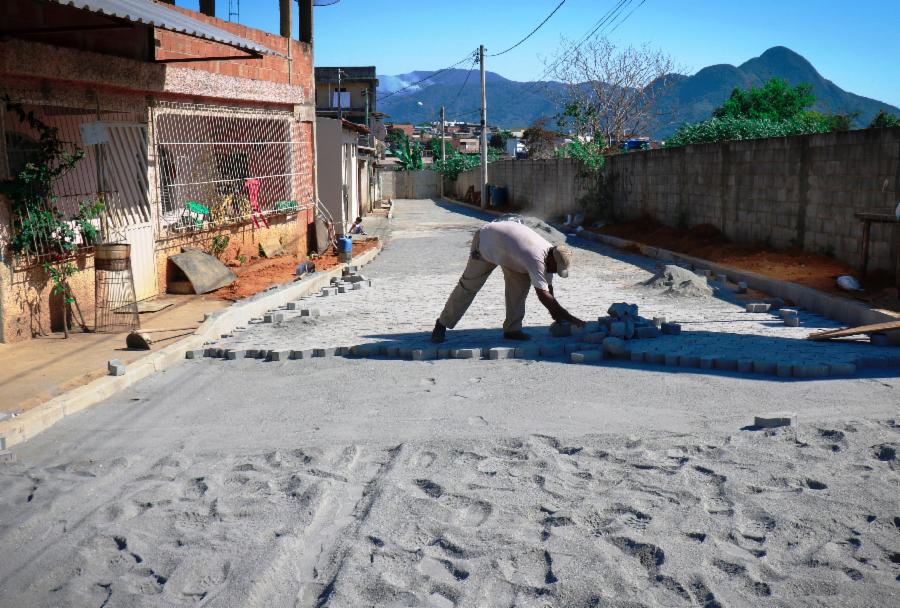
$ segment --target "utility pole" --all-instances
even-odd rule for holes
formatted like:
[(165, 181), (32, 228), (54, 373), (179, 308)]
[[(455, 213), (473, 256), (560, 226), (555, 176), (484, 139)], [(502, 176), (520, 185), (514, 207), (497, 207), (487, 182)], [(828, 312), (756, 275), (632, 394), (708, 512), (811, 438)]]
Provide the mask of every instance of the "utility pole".
[(338, 81), (337, 87), (338, 107), (338, 116), (339, 120), (342, 120), (342, 98), (341, 79), (343, 71), (340, 67), (337, 71)]
[[(441, 105), (440, 113), (441, 127), (440, 131), (441, 143), (441, 160), (443, 164), (446, 160), (445, 147), (445, 107)], [(439, 182), (440, 180), (440, 197), (444, 198), (444, 182), (443, 173), (440, 173)]]
[(485, 67), (484, 61), (485, 53), (485, 46), (480, 44), (479, 49), (480, 75), (481, 83), (481, 134), (480, 141), (481, 163), (481, 207), (486, 209), (488, 193), (487, 182), (488, 184), (487, 161), (487, 117), (486, 100)]

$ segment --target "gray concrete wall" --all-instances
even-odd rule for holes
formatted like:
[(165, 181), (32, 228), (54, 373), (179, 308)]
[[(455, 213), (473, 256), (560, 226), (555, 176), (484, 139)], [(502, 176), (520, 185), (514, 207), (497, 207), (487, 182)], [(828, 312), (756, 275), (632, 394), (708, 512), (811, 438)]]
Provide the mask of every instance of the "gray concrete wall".
[(434, 171), (427, 170), (419, 171), (404, 171), (382, 170), (378, 172), (378, 177), (382, 201), (391, 198), (404, 198), (413, 199), (436, 198), (439, 194), (439, 182), (440, 174)]
[[(616, 155), (607, 160), (606, 172), (610, 179), (610, 205), (603, 211), (614, 217), (628, 220), (647, 215), (673, 227), (711, 224), (721, 230), (738, 243), (764, 243), (775, 248), (800, 247), (810, 251), (828, 254), (855, 266), (860, 260), (862, 225), (853, 215), (859, 211), (892, 213), (900, 197), (900, 127), (689, 146)], [(502, 161), (489, 164), (489, 183), (508, 187), (510, 204), (546, 219), (581, 210), (577, 202), (586, 192), (578, 161), (556, 159), (543, 161)], [(871, 233), (870, 268), (892, 269), (894, 262), (893, 227), (875, 225)], [(461, 199), (470, 185), (479, 186), (478, 170), (460, 175), (451, 192)]]

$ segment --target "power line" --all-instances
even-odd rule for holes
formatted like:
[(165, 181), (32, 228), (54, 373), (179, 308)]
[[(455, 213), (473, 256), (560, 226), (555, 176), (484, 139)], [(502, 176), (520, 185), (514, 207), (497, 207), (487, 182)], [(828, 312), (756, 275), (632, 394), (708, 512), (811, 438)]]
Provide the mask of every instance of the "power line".
[(526, 41), (540, 29), (543, 25), (547, 23), (558, 10), (565, 4), (566, 0), (561, 0), (557, 6), (532, 30), (524, 37), (510, 47), (497, 53), (486, 55), (489, 57), (496, 57), (504, 54), (516, 48)]
[(640, 4), (633, 9), (617, 24), (612, 29), (609, 33), (611, 34), (623, 23), (637, 10), (647, 1), (645, 0), (641, 0)]
[(450, 66), (436, 71), (421, 79), (405, 86), (384, 96), (380, 97), (380, 101), (384, 101), (384, 100), (413, 87), (421, 83), (431, 79), (442, 73), (446, 72), (458, 66), (468, 60), (469, 60), (471, 55), (467, 53), (467, 54), (464, 58)]
[(473, 61), (459, 90), (449, 105), (455, 104), (463, 92), (468, 81), (474, 68), (478, 61), (477, 56), (473, 58)]

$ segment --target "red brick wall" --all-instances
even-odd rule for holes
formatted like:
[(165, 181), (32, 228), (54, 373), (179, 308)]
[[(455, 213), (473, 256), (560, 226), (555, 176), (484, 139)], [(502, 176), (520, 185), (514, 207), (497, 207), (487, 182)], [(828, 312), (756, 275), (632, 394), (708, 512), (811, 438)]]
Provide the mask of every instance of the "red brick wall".
[[(168, 7), (257, 43), (284, 55), (284, 57), (265, 56), (261, 58), (253, 59), (177, 63), (173, 65), (212, 72), (218, 74), (299, 86), (303, 88), (305, 97), (311, 100), (314, 96), (312, 57), (312, 48), (310, 44), (287, 38), (178, 7)], [(243, 52), (225, 45), (163, 30), (156, 30), (156, 58), (160, 60), (194, 58), (212, 56), (244, 56)], [(290, 53), (291, 59), (286, 58)]]

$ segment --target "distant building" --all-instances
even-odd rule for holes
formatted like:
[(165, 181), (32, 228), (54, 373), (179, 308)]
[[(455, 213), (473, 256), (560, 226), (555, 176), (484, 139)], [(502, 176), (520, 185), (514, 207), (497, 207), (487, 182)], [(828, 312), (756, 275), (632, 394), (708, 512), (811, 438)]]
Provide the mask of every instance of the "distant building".
[(319, 188), (319, 198), (331, 216), (339, 233), (344, 233), (358, 216), (364, 215), (369, 208), (371, 199), (370, 185), (372, 173), (372, 159), (369, 155), (370, 149), (360, 145), (360, 136), (368, 135), (368, 129), (362, 125), (346, 120), (318, 117), (316, 122), (317, 164), (317, 177)]
[(412, 124), (396, 124), (390, 123), (386, 125), (386, 129), (389, 131), (393, 129), (398, 129), (404, 132), (410, 139), (413, 137), (415, 129)]
[(377, 112), (377, 92), (378, 81), (374, 65), (364, 67), (315, 67), (316, 103), (316, 116), (331, 118), (341, 118), (365, 126), (377, 135), (378, 126), (372, 124), (373, 117), (377, 119), (384, 116)]

